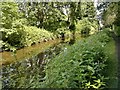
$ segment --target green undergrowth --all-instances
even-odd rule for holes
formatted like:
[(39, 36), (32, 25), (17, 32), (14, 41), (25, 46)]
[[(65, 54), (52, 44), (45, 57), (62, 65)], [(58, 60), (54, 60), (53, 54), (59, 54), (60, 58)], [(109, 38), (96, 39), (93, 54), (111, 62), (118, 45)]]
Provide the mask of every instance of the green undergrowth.
[(109, 60), (109, 56), (105, 53), (104, 49), (109, 42), (110, 42), (112, 38), (108, 36), (109, 35), (102, 31), (98, 33), (80, 41), (74, 44), (73, 46), (65, 48), (64, 51), (49, 62), (48, 63), (45, 70), (46, 76), (44, 77), (45, 81), (36, 87), (41, 87), (54, 88), (80, 88), (89, 89), (87, 88), (96, 89), (101, 89), (107, 87), (106, 80), (108, 80), (108, 76), (104, 74), (107, 67), (107, 61)]
[(54, 37), (53, 33), (50, 32), (44, 29), (41, 29), (36, 27), (30, 26), (31, 27), (25, 26), (25, 33), (26, 31), (25, 40), (25, 45), (27, 46), (31, 46), (32, 43), (36, 43), (41, 42), (47, 40), (52, 40)]
[[(97, 33), (93, 35), (76, 42), (74, 45), (70, 46), (66, 46), (62, 47), (62, 50), (56, 49), (56, 52), (60, 51), (61, 53), (56, 55), (54, 51), (49, 51), (55, 56), (51, 58), (47, 58), (46, 56), (45, 62), (46, 60), (45, 68), (42, 72), (40, 71), (40, 67), (36, 65), (37, 64), (36, 62), (37, 58), (33, 58), (33, 62), (35, 62), (34, 68), (32, 68), (34, 70), (30, 71), (31, 67), (26, 66), (28, 65), (19, 64), (22, 65), (18, 67), (20, 73), (19, 74), (16, 70), (15, 76), (13, 75), (12, 74), (13, 71), (9, 71), (12, 73), (7, 76), (9, 77), (10, 75), (9, 85), (5, 85), (10, 87), (27, 88), (77, 88), (95, 90), (95, 89), (112, 88), (116, 88), (117, 82), (116, 74), (117, 72), (117, 63), (115, 53), (115, 44), (114, 40), (110, 36), (108, 31), (106, 30), (107, 31), (102, 31)], [(32, 74), (30, 76), (28, 73), (29, 72)], [(25, 67), (29, 67), (25, 69), (24, 70)], [(61, 48), (61, 44), (59, 48)], [(26, 64), (29, 62), (30, 64), (29, 59), (28, 62)], [(42, 73), (42, 77), (40, 73)], [(48, 52), (47, 52), (48, 54), (50, 53)], [(50, 49), (53, 50), (55, 49)]]
[(84, 20), (79, 20), (76, 24), (76, 32), (77, 32), (81, 34), (81, 36), (85, 37), (93, 34), (96, 32), (97, 32), (98, 26), (97, 21), (90, 22), (87, 18), (82, 19)]
[(50, 32), (43, 29), (37, 28), (38, 27), (28, 26), (23, 26), (21, 25), (20, 27), (16, 27), (11, 29), (7, 29), (3, 28), (0, 30), (0, 32), (2, 35), (2, 40), (0, 40), (1, 44), (1, 48), (4, 50), (9, 50), (13, 51), (22, 47), (29, 46), (31, 46), (33, 44), (45, 41), (54, 39), (56, 37), (53, 35), (54, 34)]
[(31, 46), (33, 44), (44, 41), (47, 41), (55, 38), (53, 34), (52, 32), (51, 34), (51, 32), (41, 28), (37, 28), (34, 24), (34, 26), (29, 25), (28, 22), (27, 18), (25, 17), (24, 16), (22, 12), (20, 10), (19, 12), (19, 7), (17, 3), (9, 2), (2, 2), (0, 6), (2, 15), (1, 16), (1, 21), (0, 26), (1, 24), (0, 35), (1, 33), (0, 39), (1, 37), (0, 42), (0, 49), (1, 47), (3, 52), (5, 50), (12, 51), (16, 51), (16, 49), (19, 49), (26, 46)]
[(62, 43), (54, 45), (53, 46), (45, 50), (37, 55), (34, 55), (29, 59), (26, 58), (25, 60), (14, 63), (12, 63), (8, 65), (3, 65), (2, 68), (2, 72), (3, 72), (1, 80), (2, 80), (2, 87), (3, 89), (12, 88), (28, 88), (26, 89), (35, 88), (39, 85), (40, 87), (40, 82), (44, 81), (43, 80), (44, 75), (44, 71), (43, 69), (46, 64), (49, 60), (53, 58), (65, 49), (63, 48), (66, 47), (67, 43), (63, 43), (61, 44)]
[(72, 34), (68, 28), (62, 27), (63, 28), (59, 28), (55, 31), (55, 35), (58, 37), (65, 38), (65, 40), (68, 40), (68, 42)]

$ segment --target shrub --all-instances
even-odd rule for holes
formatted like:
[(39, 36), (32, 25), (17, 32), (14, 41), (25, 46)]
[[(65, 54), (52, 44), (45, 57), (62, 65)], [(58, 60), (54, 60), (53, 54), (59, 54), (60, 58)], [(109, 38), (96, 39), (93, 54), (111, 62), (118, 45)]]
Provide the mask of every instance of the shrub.
[(52, 39), (54, 38), (52, 33), (49, 32), (43, 29), (39, 29), (35, 27), (32, 27), (28, 26), (29, 24), (28, 20), (25, 18), (24, 17), (22, 12), (19, 12), (19, 8), (17, 4), (18, 3), (8, 2), (2, 2), (0, 7), (1, 9), (2, 14), (1, 17), (1, 25), (2, 29), (0, 31), (2, 38), (1, 43), (2, 41), (2, 48), (5, 50), (10, 50), (12, 46), (12, 48), (18, 48), (16, 49), (26, 46), (31, 46), (32, 44), (44, 41), (48, 41), (47, 40), (52, 38)]
[[(84, 34), (83, 36), (86, 34), (84, 32), (88, 32), (88, 33), (86, 33), (88, 35), (88, 34), (92, 34), (96, 32), (98, 27), (97, 25), (97, 22), (95, 21), (92, 23), (88, 19), (84, 19), (77, 22), (76, 24), (76, 31), (79, 32), (80, 34)], [(89, 28), (89, 29), (88, 29)], [(86, 29), (87, 29), (87, 30)], [(86, 30), (86, 31), (85, 30)]]
[(113, 30), (109, 28), (105, 28), (101, 31), (106, 34), (108, 34), (106, 36), (112, 37), (111, 33), (112, 31)]
[(24, 30), (26, 33), (25, 37), (24, 41), (25, 39), (24, 44), (26, 46), (30, 46), (34, 43), (36, 43), (44, 41), (46, 39), (47, 40), (53, 38), (54, 38), (52, 33), (50, 33), (50, 32), (43, 29), (37, 28), (38, 27), (28, 26), (24, 26)]
[(70, 38), (71, 34), (71, 33), (68, 29), (63, 27), (64, 28), (58, 28), (56, 31), (56, 35), (62, 37), (63, 33), (65, 37), (66, 38)]
[(16, 28), (8, 29), (2, 28), (0, 32), (1, 34), (2, 32), (2, 36), (3, 46), (2, 45), (3, 50), (10, 50), (14, 47), (18, 48), (23, 46), (22, 40), (24, 37), (23, 36), (25, 32), (21, 29), (23, 28)]
[(26, 46), (30, 46), (35, 43), (42, 42), (46, 39), (46, 40), (54, 38), (53, 34), (43, 29), (40, 29), (36, 27), (30, 26), (23, 26), (18, 23), (19, 24), (14, 24), (12, 29), (8, 29), (2, 28), (0, 32), (2, 33), (2, 40), (4, 44), (2, 48), (6, 50), (6, 48), (8, 48), (7, 50), (11, 49), (10, 48), (11, 45), (11, 47), (20, 48)]
[[(99, 89), (105, 87), (105, 78), (103, 73), (106, 66), (106, 61), (108, 57), (105, 55), (104, 51), (104, 47), (109, 40), (108, 36), (105, 37), (106, 33), (105, 35), (103, 32), (101, 32), (96, 35), (94, 35), (90, 37), (85, 40), (83, 40), (64, 50), (61, 54), (57, 56), (47, 64), (45, 71), (46, 73), (45, 80), (42, 84), (42, 87), (55, 88), (81, 88), (85, 89), (90, 88)], [(104, 37), (104, 39), (100, 39)], [(107, 40), (104, 40), (105, 39)]]
[(91, 37), (89, 38), (94, 42), (98, 41), (97, 40), (102, 43), (105, 44), (110, 41), (111, 38), (110, 38), (106, 32), (102, 31), (99, 33), (98, 32), (96, 37), (96, 35), (94, 35)]
[(83, 26), (83, 28), (82, 28), (80, 33), (82, 34), (80, 35), (84, 37), (89, 36), (90, 31), (90, 27), (89, 29), (90, 26)]

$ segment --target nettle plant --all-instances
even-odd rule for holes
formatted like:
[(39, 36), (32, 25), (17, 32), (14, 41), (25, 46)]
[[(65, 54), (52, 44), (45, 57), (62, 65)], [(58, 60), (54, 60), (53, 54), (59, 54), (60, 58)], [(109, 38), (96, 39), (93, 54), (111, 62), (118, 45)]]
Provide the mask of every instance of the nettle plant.
[(78, 88), (89, 89), (87, 88), (96, 89), (100, 89), (104, 88), (106, 84), (105, 82), (106, 78), (103, 73), (104, 73), (104, 69), (105, 69), (107, 65), (106, 64), (108, 58), (104, 52), (104, 48), (106, 44), (105, 42), (110, 40), (108, 36), (106, 36), (108, 40), (105, 40), (101, 41), (100, 37), (102, 34), (103, 33), (99, 33), (96, 35), (91, 36), (85, 40), (83, 40), (77, 43), (70, 47), (67, 47), (63, 52), (48, 63), (45, 70), (46, 74), (45, 79), (44, 77), (45, 81), (43, 83), (43, 87), (58, 88)]

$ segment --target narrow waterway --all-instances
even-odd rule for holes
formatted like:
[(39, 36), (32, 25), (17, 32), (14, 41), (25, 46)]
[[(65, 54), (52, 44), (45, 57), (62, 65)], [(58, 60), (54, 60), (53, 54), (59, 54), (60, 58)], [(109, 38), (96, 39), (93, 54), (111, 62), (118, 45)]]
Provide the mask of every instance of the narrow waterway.
[(16, 51), (15, 53), (11, 52), (9, 52), (5, 51), (0, 53), (0, 54), (2, 57), (0, 61), (0, 65), (3, 65), (12, 63), (16, 61), (24, 60), (30, 58), (35, 55), (36, 55), (41, 52), (42, 52), (52, 46), (56, 44), (60, 43), (61, 40), (59, 39), (55, 39), (57, 40), (53, 40), (49, 41), (36, 44), (29, 47), (25, 47), (21, 49)]
[[(7, 65), (11, 63), (15, 63), (13, 62), (24, 60), (32, 57), (33, 56), (34, 56), (40, 53), (45, 51), (47, 49), (53, 46), (62, 42), (66, 42), (64, 43), (70, 42), (70, 37), (66, 38), (64, 39), (66, 40), (61, 40), (61, 38), (55, 39), (56, 40), (51, 40), (46, 42), (42, 42), (37, 44), (35, 44), (31, 46), (22, 48), (22, 49), (16, 51), (15, 53), (6, 51), (2, 52), (0, 52), (0, 58), (1, 56), (0, 61), (0, 67), (3, 65)], [(78, 41), (76, 40), (81, 40), (82, 39), (80, 35), (78, 34), (75, 35), (75, 40)]]
[[(32, 83), (38, 83), (44, 81), (44, 75), (45, 77), (44, 69), (47, 63), (49, 63), (50, 60), (56, 56), (68, 46), (72, 44), (68, 43), (70, 42), (70, 40), (66, 40), (64, 41), (60, 39), (55, 39), (57, 40), (53, 40), (37, 44), (33, 45), (29, 47), (26, 47), (16, 51), (15, 53), (11, 52), (6, 52), (8, 51), (1, 52), (2, 56), (0, 63), (1, 65), (0, 69), (1, 69), (0, 75), (2, 80), (2, 88), (30, 88), (32, 87)], [(76, 39), (76, 41), (81, 39), (81, 38), (78, 34), (75, 39)]]
[[(50, 45), (48, 49), (48, 46), (46, 50), (42, 50), (42, 53), (40, 48), (40, 50), (38, 49), (38, 52), (35, 52), (37, 54), (32, 54), (32, 57), (31, 58), (27, 58), (23, 60), (19, 61), (21, 60), (14, 62), (16, 63), (11, 63), (7, 65), (2, 65), (1, 72), (0, 74), (2, 75), (2, 84), (3, 88), (16, 88), (14, 87), (21, 88), (30, 88), (32, 84), (30, 83), (38, 82), (42, 82), (43, 80), (44, 75), (45, 77), (44, 73), (45, 75), (44, 70), (44, 68), (47, 63), (49, 63), (50, 60), (56, 56), (62, 51), (66, 48), (65, 47), (69, 45), (69, 43), (60, 43), (57, 39), (57, 41), (51, 44), (49, 43)], [(34, 46), (34, 48), (38, 48), (37, 47)], [(36, 51), (36, 49), (32, 49), (34, 50)], [(22, 51), (18, 51), (20, 52), (22, 53)], [(29, 51), (25, 52), (28, 53), (28, 52)], [(16, 53), (20, 54), (18, 52)], [(47, 42), (46, 44), (48, 44)]]

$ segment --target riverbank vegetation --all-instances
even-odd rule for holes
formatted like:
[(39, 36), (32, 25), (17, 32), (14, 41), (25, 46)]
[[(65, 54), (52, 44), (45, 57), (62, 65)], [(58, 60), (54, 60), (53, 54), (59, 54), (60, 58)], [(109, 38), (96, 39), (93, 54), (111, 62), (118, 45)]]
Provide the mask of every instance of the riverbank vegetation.
[(31, 26), (22, 26), (24, 27), (17, 29), (19, 28), (15, 29), (17, 28), (7, 29), (1, 29), (2, 35), (2, 40), (1, 42), (3, 46), (2, 47), (3, 50), (9, 50), (13, 51), (22, 47), (29, 46), (33, 45), (31, 44), (39, 43), (44, 41), (48, 41), (53, 39), (56, 37), (53, 35), (54, 34), (50, 32), (43, 29), (41, 29)]
[[(46, 74), (44, 84), (41, 84), (45, 87), (52, 88), (84, 88), (82, 89), (92, 88), (99, 89), (106, 86), (106, 82), (107, 76), (104, 75), (107, 66), (108, 56), (104, 51), (108, 42), (109, 42), (113, 39), (106, 34), (106, 33), (101, 32), (99, 33), (79, 42), (78, 42), (71, 47), (66, 48), (66, 50), (59, 55), (57, 56), (49, 62), (48, 63), (45, 70), (46, 72)], [(110, 57), (109, 60), (111, 59)]]
[[(44, 4), (40, 3), (40, 4), (36, 2), (31, 5), (28, 5), (31, 3), (22, 3), (18, 2), (19, 3), (7, 2), (1, 2), (1, 14), (2, 12), (1, 21), (1, 29), (0, 31), (2, 40), (0, 40), (1, 44), (2, 51), (6, 50), (10, 51), (14, 51), (17, 49), (19, 49), (26, 46), (30, 46), (33, 44), (44, 41), (49, 41), (47, 40), (58, 38), (56, 37), (68, 38), (72, 38), (73, 30), (75, 33), (79, 33), (84, 36), (85, 36), (84, 33), (90, 34), (89, 33), (91, 29), (93, 32), (97, 31), (97, 25), (95, 21), (93, 22), (95, 23), (88, 21), (89, 17), (88, 17), (84, 19), (85, 14), (87, 11), (86, 7), (88, 7), (88, 5), (89, 4), (85, 3), (81, 5), (85, 7), (82, 9), (80, 9), (80, 3), (42, 3)], [(69, 8), (72, 10), (68, 13), (73, 13), (76, 15), (68, 14), (66, 16), (65, 11), (62, 11), (61, 12), (66, 4), (66, 12), (67, 14)], [(83, 16), (83, 20), (81, 20), (82, 16), (80, 14), (81, 12), (79, 11), (80, 10), (84, 11)], [(49, 8), (48, 9), (50, 11), (45, 10), (45, 6), (47, 10), (47, 6), (47, 4)], [(93, 11), (92, 13), (89, 12), (90, 14), (94, 16), (94, 15)], [(73, 9), (75, 9), (79, 10), (78, 11), (73, 11)], [(56, 8), (55, 6), (52, 5), (55, 5), (59, 7), (60, 8)], [(76, 5), (74, 8), (72, 7), (73, 6)], [(71, 6), (70, 8), (69, 5), (71, 5)], [(24, 4), (26, 5), (24, 6), (23, 4)], [(41, 8), (41, 9), (39, 8), (40, 6)], [(40, 9), (41, 11), (41, 12), (39, 11)], [(64, 37), (63, 35), (64, 33)]]
[[(90, 89), (90, 90), (94, 89), (117, 88), (118, 78), (117, 76), (119, 72), (117, 68), (118, 64), (116, 52), (115, 37), (119, 37), (120, 35), (120, 2), (102, 2), (98, 3), (92, 2), (34, 2), (31, 0), (31, 2), (0, 2), (1, 14), (1, 27), (0, 31), (1, 37), (0, 44), (1, 50), (0, 54), (10, 53), (10, 56), (15, 59), (20, 58), (18, 59), (24, 58), (24, 60), (9, 63), (8, 65), (4, 63), (1, 69), (3, 88), (63, 88), (71, 88)], [(55, 44), (49, 48), (46, 49), (46, 50), (41, 47), (37, 46), (37, 48), (33, 49), (35, 45), (39, 43), (43, 43), (53, 41), (58, 39), (62, 42)], [(28, 55), (24, 56), (18, 56), (17, 50), (23, 49), (23, 52), (25, 47), (33, 47), (32, 50), (27, 50), (31, 52), (26, 51)], [(32, 56), (32, 52), (37, 52), (33, 54)], [(31, 51), (35, 49), (37, 51)], [(7, 62), (6, 60), (3, 61)], [(43, 50), (43, 52), (40, 51)], [(2, 55), (7, 56), (8, 55)]]
[[(115, 46), (113, 38), (108, 35), (108, 31), (103, 31), (84, 39), (76, 42), (73, 46), (59, 45), (55, 48), (44, 52), (47, 52), (45, 53), (41, 53), (37, 56), (34, 57), (29, 60), (25, 60), (24, 62), (19, 62), (15, 64), (8, 65), (7, 67), (10, 72), (8, 73), (7, 78), (9, 77), (11, 78), (7, 80), (6, 87), (10, 87), (15, 88), (13, 87), (24, 88), (85, 88), (83, 89), (92, 88), (97, 89), (108, 88), (111, 83), (113, 82), (113, 88), (115, 87), (117, 79), (116, 70), (117, 72), (117, 63), (116, 65), (117, 60), (116, 59), (114, 49), (115, 51)], [(111, 68), (111, 63), (114, 68), (116, 68), (115, 72), (111, 71), (110, 66)], [(112, 50), (111, 52), (108, 52), (108, 48)], [(32, 75), (28, 76), (28, 71)], [(38, 61), (38, 60), (42, 60), (44, 57), (44, 61)], [(6, 71), (6, 67), (2, 69)], [(30, 66), (26, 65), (30, 63)], [(4, 80), (7, 77), (3, 77)], [(107, 82), (110, 80), (112, 82)], [(41, 73), (41, 69), (43, 69), (42, 71)], [(38, 56), (39, 58), (37, 61)], [(17, 67), (16, 68), (16, 69), (13, 68)], [(112, 57), (110, 56), (113, 55)], [(25, 83), (28, 82), (30, 83)]]

